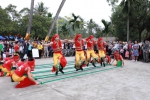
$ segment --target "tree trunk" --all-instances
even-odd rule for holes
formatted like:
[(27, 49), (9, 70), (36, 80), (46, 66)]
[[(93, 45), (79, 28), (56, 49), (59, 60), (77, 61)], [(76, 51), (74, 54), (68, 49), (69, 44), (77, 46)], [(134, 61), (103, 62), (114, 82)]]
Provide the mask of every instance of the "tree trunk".
[(33, 12), (34, 6), (34, 0), (31, 0), (31, 2), (30, 15), (28, 25), (27, 31), (25, 39), (28, 40), (29, 40), (30, 36), (31, 27), (32, 23)]
[(48, 41), (50, 35), (53, 29), (57, 19), (58, 19), (59, 14), (66, 0), (62, 0), (62, 1), (57, 12), (53, 21), (51, 25), (48, 33), (45, 39), (45, 41)]
[(139, 42), (141, 42), (141, 36), (142, 32), (139, 28)]
[(108, 34), (104, 33), (106, 34), (106, 41), (108, 41)]
[(127, 41), (129, 41), (129, 16), (127, 19)]

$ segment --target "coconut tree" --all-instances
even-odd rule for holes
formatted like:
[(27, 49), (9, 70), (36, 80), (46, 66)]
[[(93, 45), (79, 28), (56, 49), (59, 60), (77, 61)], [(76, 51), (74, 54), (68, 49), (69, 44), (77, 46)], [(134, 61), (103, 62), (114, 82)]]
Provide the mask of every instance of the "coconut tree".
[(44, 15), (43, 16), (47, 14), (48, 10), (47, 12), (48, 8), (49, 7), (45, 7), (43, 2), (39, 2), (41, 3), (38, 3), (38, 6), (37, 4), (34, 10), (35, 10), (35, 13), (39, 14), (40, 16)]
[(28, 26), (25, 39), (28, 40), (29, 40), (30, 36), (31, 27), (33, 14), (34, 4), (34, 0), (31, 0), (31, 2), (30, 15), (28, 25)]
[(103, 24), (104, 25), (104, 29), (101, 31), (105, 34), (106, 38), (106, 40), (107, 42), (107, 38), (110, 31), (110, 27), (109, 27), (111, 24), (111, 22), (108, 22), (103, 19), (101, 21)]
[(88, 21), (87, 23), (87, 27), (88, 33), (89, 35), (93, 35), (93, 33), (95, 33), (98, 26), (93, 20), (94, 19), (90, 19), (89, 23)]
[(135, 0), (121, 0), (123, 1), (119, 4), (124, 7), (123, 8), (122, 10), (124, 14), (125, 13), (127, 17), (127, 42), (129, 39), (129, 28), (130, 18), (132, 5), (135, 3)]
[(45, 41), (48, 41), (50, 35), (52, 31), (57, 20), (60, 12), (66, 0), (62, 0), (62, 1), (58, 9), (54, 19), (51, 25), (48, 33), (45, 39)]
[(74, 32), (76, 32), (78, 28), (79, 29), (83, 28), (84, 21), (83, 20), (80, 16), (76, 16), (73, 12), (72, 15), (73, 18), (70, 20), (69, 19), (69, 24), (72, 24), (72, 28)]

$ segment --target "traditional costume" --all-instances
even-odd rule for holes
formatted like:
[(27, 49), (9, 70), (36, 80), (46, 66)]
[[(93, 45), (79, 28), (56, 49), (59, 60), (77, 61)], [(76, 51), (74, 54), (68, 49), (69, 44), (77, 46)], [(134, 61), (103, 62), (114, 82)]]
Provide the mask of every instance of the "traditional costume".
[(85, 62), (85, 57), (83, 49), (84, 43), (84, 41), (82, 39), (82, 35), (81, 34), (77, 34), (74, 39), (75, 45), (75, 51), (76, 49), (75, 58), (75, 67), (76, 71), (81, 70), (83, 70), (82, 66)]
[(2, 66), (2, 69), (1, 67), (3, 74), (4, 72), (4, 76), (11, 76), (16, 68), (17, 67), (12, 66), (14, 65), (19, 61), (20, 57), (19, 55), (15, 55), (12, 57), (14, 58), (7, 61), (6, 60)]
[(106, 55), (105, 54), (105, 50), (104, 52), (105, 48), (104, 50), (105, 43), (104, 43), (102, 38), (100, 37), (97, 42), (98, 49), (99, 57), (101, 64), (102, 66), (102, 62), (105, 68), (105, 59), (104, 59)]
[(67, 62), (65, 58), (62, 53), (62, 43), (60, 39), (57, 40), (55, 39), (60, 37), (58, 36), (60, 35), (56, 34), (52, 37), (51, 41), (52, 41), (53, 54), (53, 58), (54, 64), (52, 70), (52, 72), (55, 72), (56, 70), (56, 75), (58, 75), (58, 71), (59, 71), (64, 74), (63, 69), (66, 65), (67, 63)]
[(24, 63), (25, 59), (21, 59), (16, 65), (16, 67), (18, 67), (24, 64), (25, 62)]
[(115, 51), (114, 54), (114, 59), (115, 59), (117, 63), (114, 65), (120, 67), (123, 65), (124, 65), (123, 59), (121, 55), (120, 55), (118, 51)]
[(19, 47), (18, 42), (17, 40), (14, 46), (14, 50), (15, 54), (19, 54)]
[(19, 82), (18, 83), (15, 87), (16, 88), (22, 88), (32, 85), (36, 85), (37, 83), (33, 78), (31, 72), (32, 71), (34, 70), (35, 64), (35, 60), (32, 58), (31, 57), (28, 61), (16, 69), (12, 76), (12, 80), (15, 82)]
[[(86, 39), (87, 46), (87, 50), (86, 55), (87, 53), (87, 58), (88, 64), (90, 61), (95, 68), (96, 67), (94, 63), (96, 61), (98, 61), (98, 56), (95, 54), (94, 49), (95, 41), (93, 40), (94, 36), (92, 35), (90, 36)], [(91, 62), (91, 61), (91, 57), (92, 57), (95, 59)], [(87, 64), (87, 66), (88, 66), (88, 65)]]
[(5, 75), (4, 74), (2, 71), (2, 68), (3, 62), (0, 62), (0, 77)]

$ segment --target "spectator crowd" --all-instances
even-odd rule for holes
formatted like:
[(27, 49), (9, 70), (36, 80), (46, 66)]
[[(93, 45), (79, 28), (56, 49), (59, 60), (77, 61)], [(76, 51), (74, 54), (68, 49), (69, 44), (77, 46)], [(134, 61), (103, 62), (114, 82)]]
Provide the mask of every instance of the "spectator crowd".
[[(49, 43), (51, 42), (37, 41), (38, 40), (30, 41), (8, 41), (0, 40), (0, 59), (3, 60), (6, 56), (14, 54), (16, 52), (18, 52), (19, 53), (21, 58), (25, 58), (29, 56), (32, 56), (32, 49), (38, 49), (39, 53), (39, 58), (52, 57), (53, 57), (53, 50), (52, 46), (46, 45), (44, 45)], [(115, 50), (119, 51), (119, 52), (125, 60), (126, 59), (134, 61), (138, 61), (140, 60), (144, 62), (149, 62), (150, 60), (150, 41), (146, 40), (143, 42), (138, 43), (137, 41), (132, 42), (132, 41), (125, 42), (121, 41), (107, 41), (105, 46), (106, 50), (105, 50), (107, 55), (112, 56), (112, 55)], [(74, 56), (75, 54), (75, 45), (73, 43), (65, 42), (62, 47), (62, 51), (65, 56)], [(95, 52), (98, 52), (97, 45), (95, 45), (94, 48)], [(87, 50), (87, 47), (85, 43), (82, 49)]]

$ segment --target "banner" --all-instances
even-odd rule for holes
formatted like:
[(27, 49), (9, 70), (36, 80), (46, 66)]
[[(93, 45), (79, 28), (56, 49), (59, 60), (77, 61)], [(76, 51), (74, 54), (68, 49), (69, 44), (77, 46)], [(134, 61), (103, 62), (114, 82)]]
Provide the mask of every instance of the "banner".
[(37, 57), (39, 57), (39, 50), (37, 49), (32, 49), (32, 56), (36, 58)]

